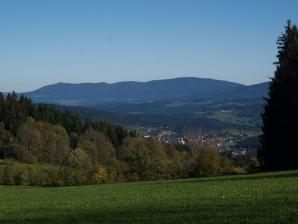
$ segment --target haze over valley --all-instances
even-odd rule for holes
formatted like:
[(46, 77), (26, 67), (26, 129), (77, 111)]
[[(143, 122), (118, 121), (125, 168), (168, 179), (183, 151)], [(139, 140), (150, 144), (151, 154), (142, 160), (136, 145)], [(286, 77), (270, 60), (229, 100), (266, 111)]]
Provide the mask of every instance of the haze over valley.
[[(78, 113), (83, 118), (90, 118), (96, 121), (104, 121), (124, 126), (130, 130), (134, 130), (145, 136), (155, 137), (167, 142), (174, 142), (199, 141), (203, 144), (214, 144), (222, 150), (246, 151), (256, 150), (258, 146), (257, 137), (260, 133), (261, 121), (261, 114), (264, 104), (264, 98), (267, 97), (269, 82), (249, 86), (237, 83), (213, 79), (189, 77), (181, 77), (165, 80), (155, 80), (147, 82), (136, 82), (132, 81), (113, 83), (84, 83), (80, 84), (60, 83), (45, 86), (31, 92), (22, 93), (29, 97), (36, 103), (47, 103), (57, 105), (62, 108), (67, 108)], [(247, 141), (253, 144), (247, 148)]]

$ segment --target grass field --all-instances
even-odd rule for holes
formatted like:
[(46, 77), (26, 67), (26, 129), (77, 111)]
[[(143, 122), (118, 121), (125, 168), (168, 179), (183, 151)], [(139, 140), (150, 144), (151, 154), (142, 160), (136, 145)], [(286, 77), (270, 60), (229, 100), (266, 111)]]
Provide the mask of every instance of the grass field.
[(55, 188), (0, 187), (0, 223), (34, 223), (38, 224), (45, 223), (278, 223), (298, 223), (298, 171), (272, 173), (248, 175), (193, 179), (170, 181), (143, 182), (135, 183), (106, 184), (94, 186), (86, 186)]

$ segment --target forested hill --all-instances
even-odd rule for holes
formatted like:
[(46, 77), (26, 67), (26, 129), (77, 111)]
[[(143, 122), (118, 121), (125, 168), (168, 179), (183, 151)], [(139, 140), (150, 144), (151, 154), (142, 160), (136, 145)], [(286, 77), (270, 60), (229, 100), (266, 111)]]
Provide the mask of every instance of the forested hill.
[(229, 98), (240, 99), (255, 99), (260, 100), (264, 97), (267, 97), (268, 95), (268, 91), (270, 82), (266, 82), (257, 84), (254, 85), (246, 86), (231, 90), (232, 91), (227, 91), (219, 96), (217, 97), (225, 98), (225, 99)]
[(29, 98), (22, 96), (19, 97), (14, 91), (12, 94), (7, 94), (6, 98), (1, 92), (0, 95), (0, 121), (7, 131), (16, 136), (20, 128), (28, 119), (32, 119), (35, 121), (41, 121), (56, 125), (62, 126), (67, 132), (71, 136), (76, 135), (78, 136), (82, 134), (87, 130), (91, 128), (103, 133), (113, 144), (114, 146), (118, 146), (121, 142), (123, 138), (127, 136), (128, 134), (126, 130), (119, 126), (114, 126), (108, 123), (102, 122), (92, 122), (88, 119), (82, 121), (77, 114), (73, 113), (67, 109), (63, 110), (52, 105), (42, 104), (34, 104)]
[(193, 147), (168, 144), (157, 139), (139, 137), (133, 132), (129, 133), (120, 126), (115, 126), (102, 122), (92, 122), (88, 119), (83, 121), (75, 114), (66, 110), (62, 111), (55, 107), (43, 104), (37, 105), (33, 104), (30, 99), (23, 96), (18, 97), (16, 93), (9, 94), (5, 97), (0, 92), (0, 185), (23, 185), (56, 186), (100, 183), (110, 181), (139, 180), (168, 179), (222, 174), (239, 172), (239, 168), (235, 167), (229, 157), (221, 157), (220, 152), (214, 149), (207, 150), (194, 145)]
[(211, 97), (216, 97), (221, 95), (222, 93), (240, 89), (245, 86), (241, 84), (225, 81), (201, 78), (191, 78), (180, 78), (161, 80), (155, 80), (147, 82), (137, 82), (129, 81), (110, 84), (106, 83), (83, 83), (79, 84), (59, 83), (46, 86), (31, 92), (25, 93), (25, 95), (31, 98), (35, 102), (51, 103), (56, 104), (78, 106), (89, 106), (112, 102), (133, 102), (135, 101), (142, 102), (150, 100), (173, 99), (191, 99)]

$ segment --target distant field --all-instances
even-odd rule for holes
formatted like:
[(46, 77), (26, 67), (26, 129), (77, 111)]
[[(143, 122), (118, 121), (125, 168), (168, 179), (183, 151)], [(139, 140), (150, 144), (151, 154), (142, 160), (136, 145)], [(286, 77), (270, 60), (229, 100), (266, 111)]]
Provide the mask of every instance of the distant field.
[(298, 171), (291, 171), (262, 174), (181, 180), (114, 184), (106, 184), (95, 186), (86, 186), (54, 188), (0, 187), (0, 223), (34, 223), (38, 224), (43, 223), (278, 223), (298, 223)]

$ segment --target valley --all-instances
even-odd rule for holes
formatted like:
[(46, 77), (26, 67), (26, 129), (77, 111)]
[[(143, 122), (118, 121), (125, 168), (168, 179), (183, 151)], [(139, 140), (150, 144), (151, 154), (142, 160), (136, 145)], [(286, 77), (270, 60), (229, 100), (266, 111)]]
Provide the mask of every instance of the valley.
[[(156, 138), (166, 142), (175, 143), (196, 143), (215, 147), (222, 151), (230, 151), (236, 154), (240, 151), (248, 153), (256, 151), (259, 144), (257, 139), (261, 131), (261, 115), (265, 102), (263, 98), (267, 96), (268, 82), (250, 86), (218, 80), (197, 78), (177, 78), (165, 80), (155, 80), (148, 82), (123, 82), (110, 84), (104, 83), (92, 83), (74, 84), (60, 83), (44, 87), (24, 94), (37, 103), (50, 103), (62, 108), (66, 108), (77, 113), (84, 119), (90, 119), (96, 121), (103, 121), (123, 126), (131, 131), (135, 131), (143, 136)], [(242, 144), (249, 140), (252, 144)]]

